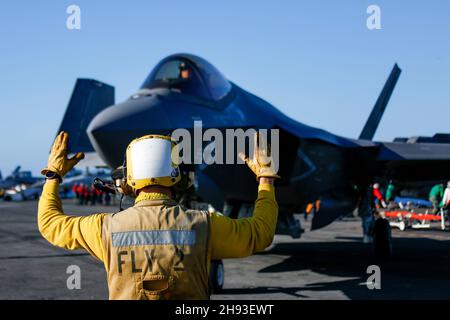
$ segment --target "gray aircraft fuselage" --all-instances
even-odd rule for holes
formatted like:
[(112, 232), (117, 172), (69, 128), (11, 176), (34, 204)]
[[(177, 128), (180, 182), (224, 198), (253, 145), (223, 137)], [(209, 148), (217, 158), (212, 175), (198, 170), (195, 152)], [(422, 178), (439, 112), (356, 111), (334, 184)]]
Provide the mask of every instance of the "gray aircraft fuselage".
[[(91, 144), (103, 161), (114, 169), (123, 163), (126, 147), (132, 139), (148, 134), (161, 134), (170, 135), (174, 130), (183, 128), (193, 132), (195, 121), (202, 121), (203, 130), (214, 128), (224, 131), (228, 129), (280, 129), (280, 179), (277, 183), (276, 194), (281, 213), (291, 214), (300, 210), (308, 203), (318, 199), (322, 200), (321, 213), (314, 217), (315, 226), (320, 227), (332, 221), (338, 216), (349, 212), (355, 207), (359, 194), (355, 187), (365, 188), (376, 176), (403, 179), (414, 179), (416, 173), (410, 171), (418, 164), (422, 170), (429, 170), (428, 180), (441, 169), (448, 167), (448, 163), (432, 163), (427, 166), (414, 160), (406, 170), (402, 170), (400, 164), (404, 159), (402, 152), (411, 153), (406, 144), (397, 145), (373, 142), (369, 140), (374, 133), (400, 72), (399, 68), (395, 66), (382, 93), (370, 118), (372, 122), (366, 125), (363, 135), (366, 139), (360, 140), (344, 138), (300, 123), (286, 116), (269, 103), (237, 86), (223, 77), (218, 70), (202, 58), (186, 54), (177, 54), (165, 58), (154, 68), (138, 92), (125, 101), (106, 108), (95, 115), (86, 130)], [(255, 178), (246, 165), (216, 164), (211, 165), (199, 164), (193, 166), (197, 177), (197, 192), (204, 200), (220, 210), (224, 201), (242, 203), (255, 201), (257, 189)], [(182, 78), (186, 68), (190, 74), (186, 79)]]

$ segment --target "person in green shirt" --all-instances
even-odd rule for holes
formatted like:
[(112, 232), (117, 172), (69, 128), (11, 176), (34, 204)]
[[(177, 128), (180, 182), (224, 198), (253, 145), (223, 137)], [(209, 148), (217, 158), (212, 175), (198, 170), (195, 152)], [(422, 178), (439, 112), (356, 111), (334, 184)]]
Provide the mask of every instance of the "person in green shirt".
[(444, 183), (441, 182), (441, 183), (434, 185), (431, 190), (429, 194), (429, 201), (432, 202), (433, 208), (433, 213), (436, 214), (438, 213), (440, 208), (440, 204), (444, 194)]
[(394, 201), (395, 195), (395, 186), (393, 182), (393, 180), (390, 180), (388, 185), (386, 189), (386, 195), (385, 197), (388, 204), (392, 201)]

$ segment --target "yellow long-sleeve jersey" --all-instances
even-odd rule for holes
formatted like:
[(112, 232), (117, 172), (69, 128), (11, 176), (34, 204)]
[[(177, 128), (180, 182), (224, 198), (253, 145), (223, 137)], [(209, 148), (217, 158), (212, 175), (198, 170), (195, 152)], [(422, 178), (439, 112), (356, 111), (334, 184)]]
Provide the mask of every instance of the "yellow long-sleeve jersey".
[[(232, 219), (217, 213), (210, 213), (210, 239), (211, 243), (209, 255), (212, 259), (235, 258), (249, 256), (255, 252), (263, 250), (272, 243), (275, 231), (278, 213), (278, 206), (275, 199), (274, 186), (270, 184), (260, 184), (258, 190), (258, 196), (254, 207), (253, 216), (248, 218)], [(62, 205), (59, 195), (59, 182), (55, 179), (46, 181), (39, 203), (37, 219), (39, 230), (45, 239), (54, 245), (71, 250), (78, 249), (85, 249), (93, 256), (102, 261), (106, 260), (102, 242), (102, 226), (104, 217), (110, 213), (103, 213), (80, 217), (67, 215), (63, 211)], [(158, 199), (156, 193), (154, 199)]]

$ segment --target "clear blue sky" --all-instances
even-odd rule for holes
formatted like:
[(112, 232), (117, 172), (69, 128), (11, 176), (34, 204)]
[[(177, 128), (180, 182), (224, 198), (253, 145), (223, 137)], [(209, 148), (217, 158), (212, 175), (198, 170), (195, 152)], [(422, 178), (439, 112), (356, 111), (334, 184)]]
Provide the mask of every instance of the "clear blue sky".
[[(45, 165), (49, 149), (65, 110), (77, 76), (94, 78), (116, 86), (116, 101), (125, 100), (139, 87), (148, 73), (160, 59), (172, 53), (187, 52), (202, 56), (219, 68), (230, 80), (265, 99), (296, 120), (348, 137), (357, 137), (394, 63), (398, 62), (403, 72), (375, 138), (379, 140), (391, 140), (397, 136), (430, 135), (436, 132), (450, 132), (450, 1), (440, 1), (311, 1), (205, 1), (158, 1), (17, 1), (2, 2), (0, 14), (0, 155), (0, 170), (7, 175), (17, 164), (36, 173)], [(381, 7), (382, 30), (368, 30), (366, 26), (367, 8), (371, 3)], [(81, 6), (81, 30), (66, 29), (67, 8), (71, 3)]]

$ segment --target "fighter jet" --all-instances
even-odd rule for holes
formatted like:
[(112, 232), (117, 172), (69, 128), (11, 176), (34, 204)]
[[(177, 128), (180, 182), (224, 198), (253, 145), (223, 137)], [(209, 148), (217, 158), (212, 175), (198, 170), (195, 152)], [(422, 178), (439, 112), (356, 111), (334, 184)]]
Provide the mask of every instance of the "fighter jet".
[[(280, 220), (294, 237), (299, 237), (299, 226), (292, 214), (303, 210), (306, 204), (321, 199), (320, 211), (313, 216), (312, 229), (321, 228), (342, 215), (350, 212), (356, 207), (362, 192), (376, 179), (394, 179), (398, 181), (415, 181), (441, 179), (443, 173), (450, 173), (450, 144), (437, 143), (373, 142), (373, 137), (401, 72), (400, 68), (395, 64), (358, 139), (342, 137), (321, 129), (312, 127), (290, 118), (266, 101), (246, 91), (223, 76), (219, 70), (202, 58), (191, 54), (174, 54), (165, 58), (154, 67), (139, 89), (123, 102), (115, 104), (114, 87), (96, 80), (78, 79), (60, 128), (71, 135), (71, 152), (95, 152), (111, 169), (123, 164), (126, 146), (132, 139), (147, 134), (171, 134), (175, 129), (184, 128), (193, 133), (195, 121), (201, 121), (203, 130), (217, 128), (223, 132), (227, 129), (279, 129), (280, 153), (279, 174), (282, 178), (277, 182), (276, 195), (280, 208)], [(207, 165), (203, 163), (191, 167), (196, 177), (196, 192), (204, 201), (221, 211), (225, 203), (235, 208), (230, 215), (235, 215), (240, 207), (254, 201), (257, 189), (255, 180), (245, 165)]]
[(42, 177), (33, 177), (31, 171), (21, 171), (21, 166), (17, 166), (9, 176), (7, 176), (3, 181), (2, 176), (0, 172), (0, 188), (5, 189), (9, 189), (14, 187), (18, 185), (23, 185), (28, 186), (40, 181), (44, 181)]
[(10, 175), (3, 179), (0, 172), (0, 198), (2, 198), (6, 201), (17, 200), (37, 199), (40, 194), (40, 185), (42, 185), (44, 180), (42, 177), (33, 177), (31, 171), (21, 171), (21, 166), (17, 166)]

